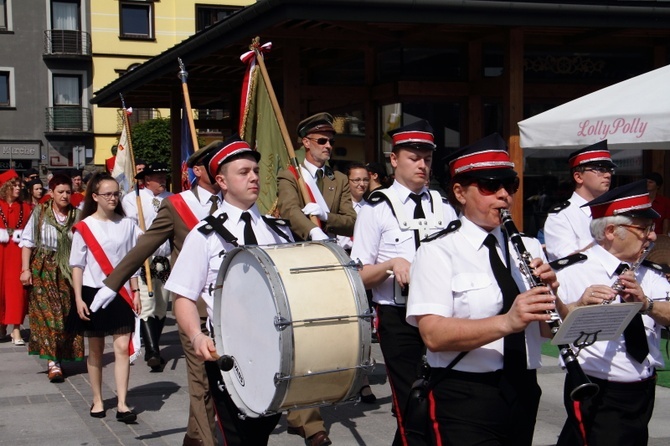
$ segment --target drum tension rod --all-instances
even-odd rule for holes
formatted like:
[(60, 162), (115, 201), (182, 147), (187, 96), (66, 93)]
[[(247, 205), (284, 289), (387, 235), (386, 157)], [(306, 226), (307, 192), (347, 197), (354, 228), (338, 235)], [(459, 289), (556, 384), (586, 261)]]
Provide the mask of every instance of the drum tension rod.
[(327, 271), (335, 269), (346, 268), (352, 268), (357, 270), (361, 270), (363, 266), (359, 258), (357, 261), (351, 260), (345, 264), (340, 264), (322, 265), (306, 267), (294, 268), (290, 268), (289, 271), (292, 274), (296, 274), (310, 272)]
[(284, 381), (292, 380), (296, 378), (301, 378), (324, 375), (338, 373), (349, 370), (363, 369), (368, 370), (375, 365), (373, 360), (372, 364), (368, 362), (362, 364), (351, 367), (340, 368), (331, 370), (321, 371), (308, 373), (300, 375), (283, 375), (276, 373), (274, 378), (275, 386)]
[(316, 318), (305, 319), (299, 320), (295, 320), (291, 321), (281, 316), (275, 316), (274, 320), (274, 324), (277, 330), (280, 331), (291, 325), (298, 323), (310, 323), (330, 321), (341, 321), (347, 319), (360, 318), (364, 318), (369, 316), (361, 315), (342, 315), (340, 316), (335, 316)]

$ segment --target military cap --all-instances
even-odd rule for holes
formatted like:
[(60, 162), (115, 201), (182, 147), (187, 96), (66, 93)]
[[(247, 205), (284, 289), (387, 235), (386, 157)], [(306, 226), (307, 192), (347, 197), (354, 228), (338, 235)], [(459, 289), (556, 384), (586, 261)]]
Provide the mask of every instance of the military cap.
[(191, 168), (198, 164), (202, 162), (207, 155), (214, 152), (219, 150), (223, 144), (223, 140), (216, 140), (194, 152), (195, 153), (191, 154), (187, 160), (187, 167)]
[(568, 160), (571, 169), (579, 166), (588, 165), (606, 167), (617, 167), (615, 163), (612, 162), (610, 153), (607, 144), (607, 140), (604, 140), (576, 151), (570, 154)]
[(204, 160), (211, 178), (215, 177), (221, 165), (231, 161), (238, 155), (249, 154), (253, 156), (257, 162), (261, 159), (261, 155), (258, 151), (252, 150), (248, 143), (240, 138), (238, 134), (234, 134), (222, 143), (218, 150), (211, 152)]
[(325, 132), (335, 132), (333, 125), (334, 120), (331, 114), (323, 112), (313, 115), (301, 121), (297, 127), (297, 133), (299, 137), (304, 138), (310, 133)]
[(514, 169), (515, 165), (511, 160), (508, 153), (506, 143), (499, 134), (494, 133), (472, 144), (462, 148), (452, 153), (445, 159), (449, 166), (449, 171), (452, 178), (457, 175), (465, 175), (476, 178), (489, 178), (493, 179), (502, 178), (512, 178), (517, 176), (517, 172)]
[(661, 217), (652, 207), (650, 199), (646, 187), (646, 180), (639, 180), (613, 189), (612, 189), (595, 199), (581, 206), (582, 207), (590, 206), (593, 219), (612, 216), (622, 215), (634, 218), (641, 218), (656, 219)]
[(435, 150), (433, 130), (430, 124), (425, 120), (421, 120), (387, 132), (388, 136), (392, 138), (393, 144), (393, 148), (400, 147), (410, 147), (418, 149)]

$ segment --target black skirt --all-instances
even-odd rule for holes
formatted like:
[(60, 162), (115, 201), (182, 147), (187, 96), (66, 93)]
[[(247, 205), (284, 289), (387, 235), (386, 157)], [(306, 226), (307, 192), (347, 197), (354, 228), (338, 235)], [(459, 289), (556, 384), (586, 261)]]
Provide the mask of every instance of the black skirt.
[[(83, 320), (78, 316), (76, 305), (73, 305), (66, 321), (66, 331), (71, 332), (88, 337), (104, 337), (110, 335), (133, 333), (135, 327), (135, 314), (130, 306), (118, 293), (110, 304), (105, 308), (101, 308), (95, 312), (91, 312), (89, 316), (90, 321)], [(83, 286), (82, 291), (82, 300), (90, 307), (96, 294), (99, 289)]]

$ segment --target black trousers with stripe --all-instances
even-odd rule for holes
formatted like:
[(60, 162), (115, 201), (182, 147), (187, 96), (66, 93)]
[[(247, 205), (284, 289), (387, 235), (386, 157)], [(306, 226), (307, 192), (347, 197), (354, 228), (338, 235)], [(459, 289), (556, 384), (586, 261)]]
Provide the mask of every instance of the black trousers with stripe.
[(646, 380), (632, 383), (620, 383), (607, 381), (589, 376), (590, 380), (599, 385), (599, 393), (589, 400), (579, 403), (573, 402), (568, 394), (571, 390), (567, 376), (564, 388), (564, 403), (568, 416), (559, 438), (557, 446), (579, 446), (583, 445), (594, 446), (646, 446), (648, 442), (648, 425), (654, 409), (656, 382), (656, 374)]
[(387, 305), (377, 305), (378, 323), (378, 337), (386, 368), (388, 377), (392, 392), (393, 404), (398, 426), (392, 446), (420, 446), (425, 444), (421, 438), (415, 439), (408, 439), (403, 428), (403, 415), (408, 401), (411, 388), (417, 377), (418, 369), (425, 351), (425, 347), (419, 332), (417, 328), (407, 323), (405, 319), (406, 313), (406, 308)]
[(238, 409), (228, 394), (224, 389), (224, 385), (220, 370), (215, 362), (205, 361), (205, 367), (214, 404), (218, 423), (224, 438), (225, 446), (232, 446), (267, 445), (270, 435), (279, 421), (281, 414), (272, 415), (267, 417), (240, 419)]
[(489, 446), (531, 446), (541, 393), (535, 370), (527, 370), (511, 376), (504, 376), (502, 371), (486, 373), (474, 373), (440, 369), (433, 369), (431, 376), (431, 391), (429, 395), (431, 434), (435, 445), (452, 446), (484, 445)]

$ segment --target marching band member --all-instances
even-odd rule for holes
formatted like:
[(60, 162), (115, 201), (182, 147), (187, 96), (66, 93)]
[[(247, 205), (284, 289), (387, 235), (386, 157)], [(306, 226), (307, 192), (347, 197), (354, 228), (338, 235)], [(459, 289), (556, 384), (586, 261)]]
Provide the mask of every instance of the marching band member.
[[(141, 327), (141, 332), (146, 354), (144, 358), (152, 372), (162, 372), (166, 362), (160, 355), (160, 340), (167, 313), (167, 307), (170, 296), (164, 289), (164, 280), (169, 273), (170, 266), (168, 258), (171, 248), (167, 240), (154, 254), (150, 259), (153, 297), (150, 297), (146, 279), (140, 281), (140, 295), (142, 300)], [(168, 168), (165, 163), (156, 162), (150, 164), (138, 173), (135, 178), (143, 181), (144, 187), (139, 192), (145, 231), (149, 229), (157, 215), (162, 201), (173, 194), (166, 189)], [(139, 212), (137, 206), (137, 196), (133, 193), (129, 193), (122, 198), (122, 205), (126, 216), (134, 220), (139, 226)], [(146, 274), (146, 270), (142, 267), (141, 274)]]
[(436, 192), (426, 188), (425, 183), (430, 171), (435, 145), (432, 129), (427, 121), (419, 121), (388, 133), (394, 142), (390, 160), (395, 172), (395, 182), (387, 189), (379, 189), (371, 194), (368, 199), (369, 203), (359, 213), (354, 232), (354, 240), (351, 257), (362, 261), (363, 267), (360, 273), (365, 287), (372, 289), (378, 320), (377, 333), (393, 394), (393, 401), (398, 427), (393, 444), (398, 445), (408, 444), (402, 422), (411, 387), (417, 376), (417, 370), (426, 349), (417, 329), (405, 321), (407, 291), (410, 287), (409, 269), (420, 241), (427, 235), (445, 228), (456, 216), (455, 210)]
[[(171, 261), (173, 265), (181, 250), (184, 240), (190, 231), (201, 220), (214, 212), (222, 200), (219, 187), (213, 177), (210, 178), (206, 164), (207, 157), (219, 151), (223, 141), (215, 141), (192, 154), (187, 161), (187, 166), (193, 170), (196, 180), (190, 189), (170, 196), (162, 201), (155, 219), (133, 249), (123, 259), (104, 281), (105, 286), (97, 293), (96, 300), (101, 304), (106, 298), (113, 297), (128, 279), (142, 267), (144, 260), (148, 258), (168, 240), (172, 248)], [(210, 445), (215, 443), (215, 417), (209, 391), (209, 385), (202, 360), (197, 357), (182, 327), (177, 326), (186, 361), (189, 391), (189, 414), (187, 427), (183, 442), (184, 446)], [(206, 317), (206, 311), (201, 311), (201, 316)]]
[[(429, 388), (430, 416), (429, 434), (437, 444), (464, 445), (531, 445), (541, 392), (535, 370), (540, 367), (541, 330), (549, 335), (547, 310), (554, 310), (554, 298), (544, 286), (530, 289), (517, 266), (519, 259), (506, 235), (501, 230), (500, 209), (510, 209), (520, 182), (501, 136), (493, 134), (448, 156), (450, 175), (449, 198), (461, 211), (461, 217), (434, 240), (421, 244), (411, 268), (407, 321), (418, 328), (428, 349), (427, 358), (431, 371)], [(556, 285), (555, 276), (548, 264), (542, 262), (543, 255), (540, 243), (534, 239), (528, 239), (534, 271), (544, 282)]]
[(276, 244), (292, 241), (290, 231), (277, 220), (261, 215), (255, 203), (260, 191), (258, 162), (261, 154), (253, 150), (235, 134), (224, 142), (220, 149), (207, 157), (206, 162), (210, 174), (220, 187), (224, 198), (222, 204), (217, 211), (195, 227), (186, 238), (165, 288), (175, 293), (175, 314), (179, 325), (188, 336), (196, 355), (204, 362), (219, 422), (227, 446), (267, 444), (270, 435), (280, 418), (280, 414), (265, 417), (240, 419), (239, 411), (225, 389), (220, 370), (210, 354), (216, 350), (212, 338), (201, 332), (200, 319), (196, 303), (201, 297), (207, 305), (208, 317), (213, 319), (213, 296), (208, 290), (208, 286), (216, 282), (222, 260), (222, 254), (241, 244), (252, 245)]
[[(600, 392), (592, 399), (576, 404), (569, 399), (570, 386), (566, 380), (564, 401), (568, 417), (558, 441), (559, 446), (587, 445), (647, 445), (648, 426), (654, 407), (656, 380), (656, 370), (664, 365), (660, 348), (661, 328), (670, 324), (670, 302), (666, 301), (670, 286), (662, 272), (645, 261), (635, 272), (629, 268), (641, 259), (641, 254), (656, 238), (653, 221), (659, 214), (651, 208), (645, 179), (614, 189), (587, 203), (593, 218), (589, 228), (597, 243), (585, 251), (551, 264), (562, 265), (557, 275), (561, 284), (560, 297), (567, 307), (559, 309), (564, 317), (569, 310), (578, 306), (600, 304), (613, 301), (618, 294), (625, 302), (643, 302), (643, 307), (617, 340), (599, 341), (581, 350), (578, 357), (580, 365), (590, 380), (599, 386)], [(621, 292), (614, 291), (612, 283), (620, 285)]]
[(552, 208), (549, 212), (544, 225), (545, 243), (548, 259), (552, 261), (566, 256), (584, 248), (593, 241), (589, 228), (591, 217), (589, 208), (582, 206), (587, 202), (600, 196), (609, 189), (616, 165), (612, 162), (606, 139), (605, 140), (571, 153), (568, 160), (574, 189), (573, 193), (569, 200)]
[[(281, 217), (290, 221), (292, 231), (299, 240), (323, 240), (337, 236), (352, 236), (356, 215), (352, 205), (349, 182), (346, 176), (340, 172), (334, 171), (326, 164), (332, 154), (335, 132), (333, 125), (333, 117), (327, 113), (318, 113), (305, 119), (298, 124), (297, 131), (300, 143), (305, 150), (305, 158), (300, 172), (314, 202), (306, 203), (298, 186), (297, 174), (292, 167), (278, 173), (278, 197), (277, 204)], [(299, 435), (308, 440), (311, 446), (326, 446), (330, 444), (322, 417), (318, 408), (312, 408), (287, 412), (288, 433)], [(321, 222), (318, 226), (309, 219), (312, 214)]]

